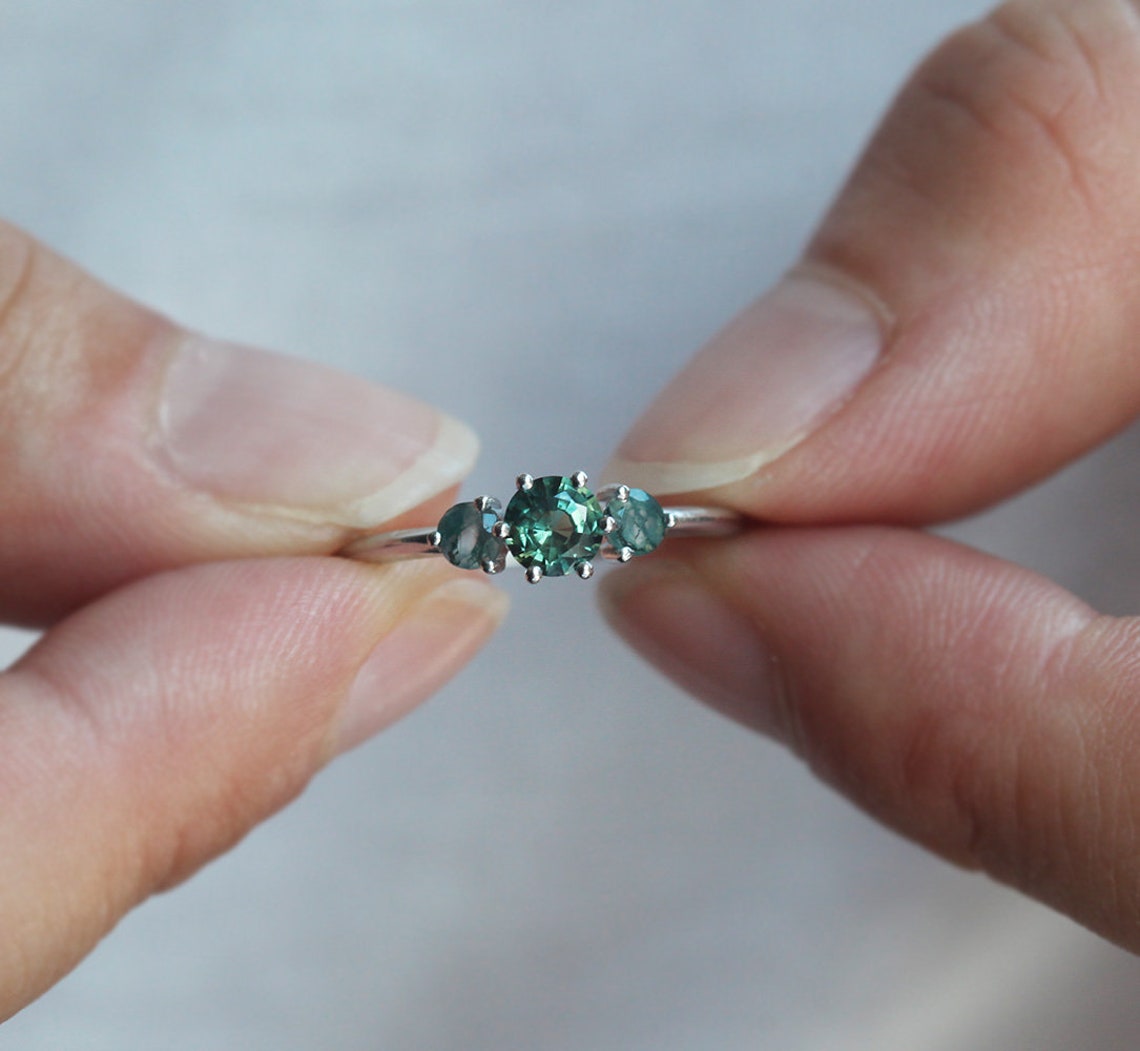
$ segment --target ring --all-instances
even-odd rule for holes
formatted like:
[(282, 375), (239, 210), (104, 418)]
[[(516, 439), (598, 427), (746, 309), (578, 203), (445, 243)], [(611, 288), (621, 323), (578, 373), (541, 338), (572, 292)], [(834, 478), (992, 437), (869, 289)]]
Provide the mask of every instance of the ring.
[(509, 555), (524, 569), (527, 581), (536, 584), (544, 577), (560, 577), (572, 571), (584, 580), (593, 576), (595, 555), (621, 563), (653, 552), (667, 536), (725, 536), (740, 530), (743, 516), (728, 509), (705, 507), (665, 507), (643, 490), (623, 484), (606, 485), (595, 494), (587, 487), (588, 475), (580, 471), (568, 476), (534, 477), (524, 473), (516, 478), (516, 491), (504, 509), (500, 500), (486, 495), (450, 507), (434, 528), (408, 529), (365, 536), (346, 545), (337, 554), (351, 559), (379, 563), (440, 555), (459, 568), (495, 574), (504, 570)]

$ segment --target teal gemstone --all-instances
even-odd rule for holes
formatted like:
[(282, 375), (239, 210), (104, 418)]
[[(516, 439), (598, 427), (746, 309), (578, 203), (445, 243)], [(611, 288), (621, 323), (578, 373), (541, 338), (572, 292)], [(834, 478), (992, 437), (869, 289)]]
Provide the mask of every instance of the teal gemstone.
[(666, 515), (658, 501), (644, 490), (630, 487), (628, 497), (624, 500), (615, 495), (609, 502), (606, 511), (617, 523), (615, 530), (607, 536), (610, 543), (617, 551), (627, 547), (636, 556), (650, 553), (658, 547), (665, 538), (667, 526)]
[(504, 519), (510, 528), (507, 545), (511, 553), (524, 568), (538, 566), (546, 576), (556, 577), (567, 574), (577, 565), (594, 557), (599, 549), (603, 533), (603, 512), (595, 495), (589, 489), (576, 487), (570, 477), (546, 476), (534, 480), (531, 489), (517, 491), (507, 505)]
[(492, 534), (491, 530), (498, 520), (501, 504), (496, 500), (490, 500), (486, 509), (481, 511), (473, 501), (455, 505), (445, 512), (437, 527), (440, 537), (439, 549), (452, 564), (463, 569), (482, 569), (489, 563), (494, 565), (497, 571), (505, 565), (506, 549), (504, 541)]

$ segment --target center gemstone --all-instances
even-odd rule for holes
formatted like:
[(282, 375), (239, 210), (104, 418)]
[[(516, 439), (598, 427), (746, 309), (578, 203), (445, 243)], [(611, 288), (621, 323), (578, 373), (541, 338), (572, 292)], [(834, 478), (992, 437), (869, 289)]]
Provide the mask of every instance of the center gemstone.
[(534, 480), (531, 488), (517, 491), (507, 505), (503, 520), (511, 527), (506, 542), (514, 558), (524, 567), (539, 566), (544, 575), (554, 577), (565, 575), (580, 563), (591, 559), (598, 551), (603, 533), (604, 514), (598, 500), (590, 490), (575, 485), (572, 479), (559, 476), (546, 476)]

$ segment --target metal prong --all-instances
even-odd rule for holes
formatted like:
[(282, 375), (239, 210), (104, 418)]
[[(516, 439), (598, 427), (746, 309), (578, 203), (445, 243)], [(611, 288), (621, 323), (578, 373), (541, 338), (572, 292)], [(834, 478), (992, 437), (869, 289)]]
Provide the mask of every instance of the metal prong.
[(511, 527), (506, 521), (497, 521), (491, 528), (490, 533), (497, 538), (501, 539), (505, 539), (511, 534)]
[(675, 514), (671, 512), (668, 512), (666, 518), (666, 526), (669, 530), (675, 528), (677, 524), (677, 518)]
[(434, 548), (438, 548), (442, 542), (442, 538), (441, 534), (438, 530), (433, 532), (428, 538), (428, 543)]
[(475, 498), (473, 502), (476, 508), (479, 512), (484, 513), (491, 509), (494, 501), (492, 497), (484, 495)]
[(622, 484), (616, 487), (615, 494), (616, 499), (621, 502), (624, 502), (628, 500), (630, 496), (630, 487), (626, 485)]
[(488, 559), (482, 564), (482, 568), (485, 573), (489, 575), (496, 575), (500, 570), (500, 566), (494, 559)]
[(575, 472), (571, 476), (571, 480), (574, 486), (580, 489), (585, 487), (588, 482), (588, 475), (583, 471), (580, 470)]
[(519, 491), (529, 491), (533, 486), (534, 482), (533, 477), (528, 474), (524, 473), (517, 476), (516, 481), (516, 486)]
[(629, 562), (634, 557), (634, 553), (632, 549), (628, 547), (622, 547), (617, 554), (617, 561), (624, 564)]
[(590, 579), (594, 574), (594, 568), (591, 562), (584, 561), (579, 563), (574, 567), (577, 574), (581, 579), (586, 580)]
[(528, 583), (533, 584), (538, 584), (543, 577), (543, 568), (537, 565), (532, 565), (526, 569), (525, 574)]
[(616, 531), (618, 527), (617, 519), (610, 515), (605, 515), (602, 521), (602, 531), (604, 535), (609, 535)]

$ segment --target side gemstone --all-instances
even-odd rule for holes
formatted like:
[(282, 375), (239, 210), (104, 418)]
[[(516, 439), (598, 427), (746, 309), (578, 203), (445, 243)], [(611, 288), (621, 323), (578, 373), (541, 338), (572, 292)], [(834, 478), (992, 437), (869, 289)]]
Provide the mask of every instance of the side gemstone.
[(477, 502), (467, 502), (454, 505), (442, 516), (437, 527), (440, 537), (439, 549), (449, 562), (462, 569), (486, 569), (490, 565), (496, 573), (505, 566), (507, 550), (504, 541), (491, 532), (499, 519), (502, 504), (496, 500), (486, 500), (481, 508)]
[(510, 527), (506, 543), (512, 555), (525, 568), (538, 567), (544, 575), (554, 577), (564, 575), (595, 556), (602, 541), (604, 516), (598, 498), (587, 488), (575, 485), (573, 479), (560, 476), (546, 476), (534, 480), (530, 487), (516, 492), (507, 505), (503, 520)]
[(616, 527), (607, 537), (614, 550), (628, 549), (633, 556), (647, 554), (655, 550), (665, 538), (667, 526), (667, 517), (658, 501), (644, 490), (630, 487), (623, 497), (626, 487), (621, 487), (621, 492), (614, 495), (608, 502), (606, 512), (616, 521)]

